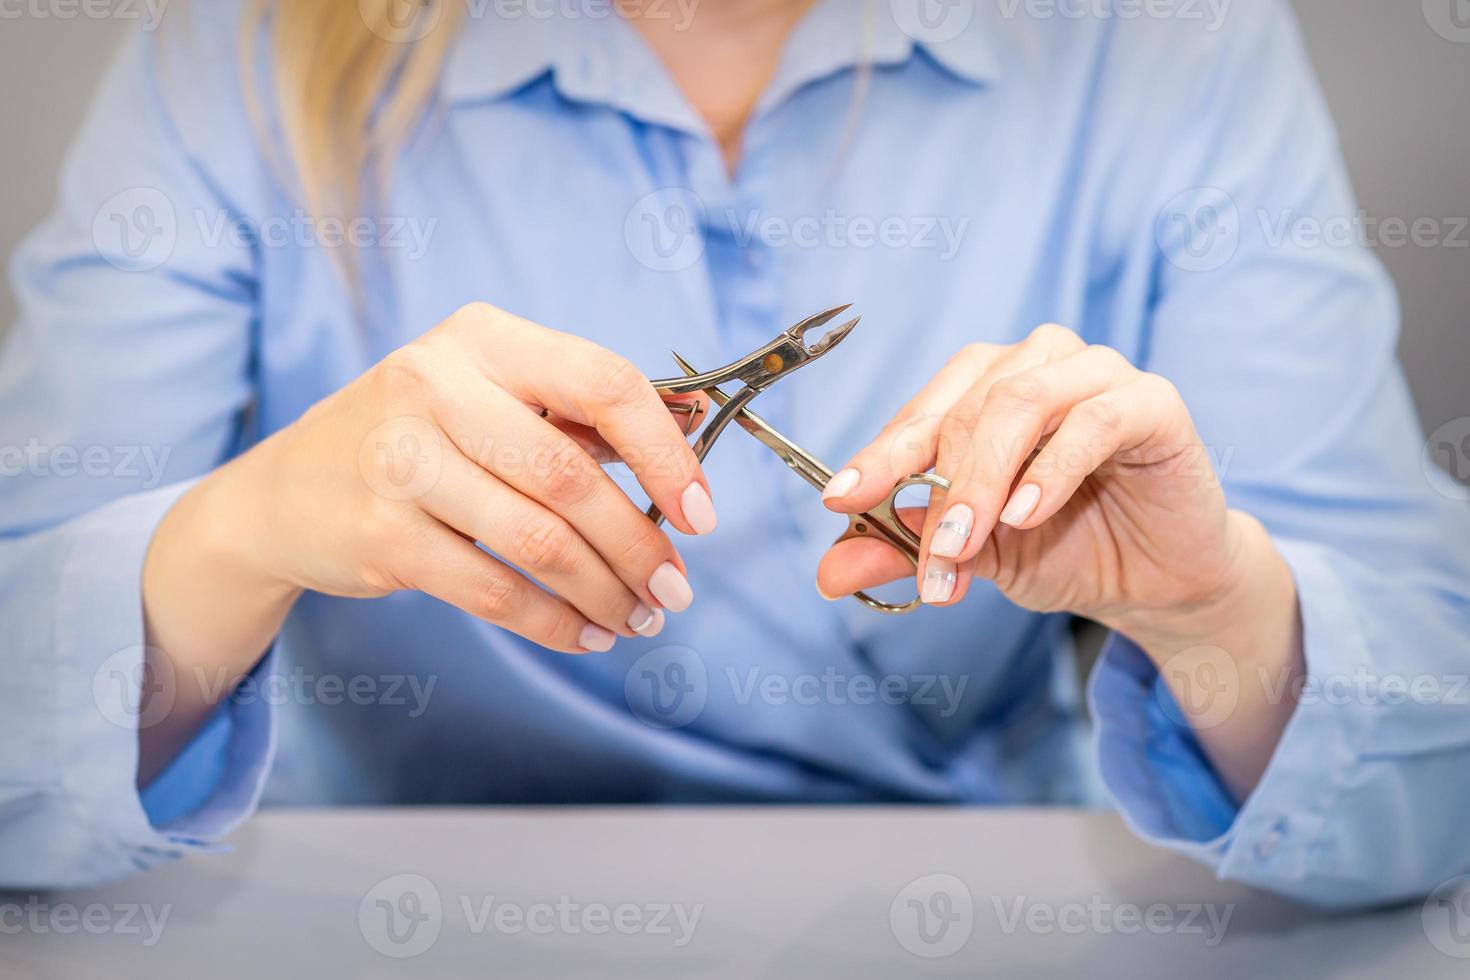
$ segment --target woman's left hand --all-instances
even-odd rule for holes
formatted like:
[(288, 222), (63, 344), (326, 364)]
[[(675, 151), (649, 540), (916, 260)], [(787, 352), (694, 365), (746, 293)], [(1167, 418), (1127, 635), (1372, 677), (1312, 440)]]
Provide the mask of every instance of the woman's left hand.
[[(1070, 611), (1131, 634), (1172, 631), (1170, 626), (1235, 595), (1258, 547), (1270, 543), (1255, 520), (1227, 508), (1219, 481), (1178, 391), (1165, 378), (1138, 370), (1114, 349), (1088, 345), (1069, 329), (1046, 324), (1014, 346), (975, 344), (959, 352), (830, 483), (824, 496), (830, 509), (855, 514), (878, 504), (905, 475), (930, 469), (953, 483), (948, 494), (935, 493), (924, 516), (918, 586), (925, 604), (958, 603), (976, 575), (993, 581), (1012, 602), (1036, 611)], [(834, 545), (820, 564), (817, 583), (824, 596), (838, 596), (913, 574), (913, 566), (882, 542), (856, 538)]]

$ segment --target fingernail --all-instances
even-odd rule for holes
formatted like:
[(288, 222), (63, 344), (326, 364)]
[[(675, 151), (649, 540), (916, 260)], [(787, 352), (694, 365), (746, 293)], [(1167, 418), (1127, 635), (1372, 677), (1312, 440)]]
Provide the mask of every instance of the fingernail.
[(1011, 526), (1017, 526), (1024, 522), (1032, 513), (1039, 501), (1041, 494), (1040, 486), (1033, 484), (1026, 484), (1017, 490), (1003, 510), (999, 518), (1001, 522)]
[(710, 496), (702, 484), (695, 482), (686, 487), (681, 497), (681, 508), (686, 519), (695, 532), (701, 535), (711, 533), (717, 526), (718, 518)]
[(949, 558), (958, 558), (964, 548), (973, 527), (974, 516), (972, 508), (963, 504), (957, 504), (948, 509), (933, 534), (930, 546), (931, 555)]
[(651, 609), (646, 605), (639, 603), (627, 620), (628, 627), (636, 633), (645, 636), (654, 636), (660, 632), (664, 624), (664, 616), (661, 610)]
[(821, 587), (820, 583), (817, 583), (816, 589), (820, 597), (825, 600), (831, 602), (837, 601), (840, 597), (827, 594)]
[(579, 636), (579, 645), (585, 649), (594, 652), (608, 652), (613, 646), (617, 637), (614, 633), (594, 623), (588, 623), (583, 628)]
[(682, 612), (691, 605), (693, 598), (692, 589), (686, 577), (671, 563), (665, 562), (653, 573), (648, 582), (648, 587), (655, 599), (671, 612)]
[(931, 558), (927, 563), (921, 590), (921, 601), (926, 604), (936, 604), (948, 601), (953, 595), (957, 580), (956, 564), (952, 562)]
[(861, 479), (861, 475), (859, 471), (853, 468), (845, 468), (833, 476), (822, 492), (822, 499), (829, 500), (844, 497), (852, 492), (857, 486)]

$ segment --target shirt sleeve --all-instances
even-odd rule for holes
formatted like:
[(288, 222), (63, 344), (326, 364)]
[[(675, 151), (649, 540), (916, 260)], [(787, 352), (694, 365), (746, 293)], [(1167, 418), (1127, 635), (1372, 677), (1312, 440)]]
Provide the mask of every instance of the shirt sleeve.
[[(193, 138), (209, 129), (181, 124), (168, 93), (169, 80), (227, 75), (169, 61), (163, 30), (132, 37), (112, 68), (62, 170), (56, 209), (17, 251), (10, 272), (20, 312), (0, 351), (0, 615), (6, 629), (6, 681), (0, 688), (6, 737), (0, 744), (0, 884), (18, 887), (76, 886), (116, 878), (218, 840), (240, 822), (256, 804), (273, 749), (268, 706), (236, 704), (223, 691), (218, 710), (191, 745), (144, 794), (135, 789), (139, 728), (164, 697), (138, 712), (143, 685), (159, 681), (146, 672), (140, 581), (144, 555), (157, 523), (190, 484), (235, 451), (250, 401), (256, 258), (248, 241), (217, 233), (236, 213)], [(212, 88), (220, 82), (190, 82), (193, 104), (221, 130), (230, 100)], [(196, 57), (232, 64), (233, 46), (222, 32), (181, 45)], [(179, 21), (206, 32), (204, 10)]]
[[(1239, 807), (1218, 781), (1158, 671), (1127, 638), (1112, 638), (1090, 684), (1102, 778), (1130, 824), (1141, 836), (1209, 863), (1224, 876), (1324, 906), (1364, 906), (1419, 897), (1470, 867), (1470, 842), (1462, 819), (1470, 801), (1470, 541), (1470, 512), (1431, 465), (1395, 353), (1398, 311), (1391, 283), (1359, 236), (1332, 232), (1361, 223), (1325, 109), (1289, 15), (1275, 2), (1235, 7), (1230, 28), (1178, 71), (1203, 81), (1160, 131), (1180, 134), (1178, 140), (1138, 141), (1158, 162), (1146, 239), (1136, 242), (1135, 261), (1148, 267), (1149, 314), (1131, 345), (1144, 366), (1173, 380), (1183, 393), (1232, 505), (1261, 519), (1291, 569), (1300, 600), (1307, 679), (1288, 691), (1282, 678), (1262, 678), (1267, 690), (1298, 702), (1263, 779)], [(1232, 696), (1231, 663), (1198, 681), (1205, 696)]]

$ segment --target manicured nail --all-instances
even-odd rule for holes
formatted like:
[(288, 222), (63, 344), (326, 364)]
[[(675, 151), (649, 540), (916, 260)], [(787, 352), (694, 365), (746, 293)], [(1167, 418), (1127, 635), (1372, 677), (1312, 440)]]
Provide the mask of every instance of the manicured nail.
[(594, 652), (607, 652), (612, 648), (616, 640), (616, 634), (594, 623), (588, 623), (583, 628), (579, 637), (579, 645), (585, 649)]
[(926, 604), (936, 604), (948, 601), (953, 595), (957, 581), (956, 563), (932, 558), (927, 563), (921, 591), (921, 601)]
[(824, 591), (818, 582), (816, 589), (820, 597), (825, 600), (831, 602), (835, 602), (841, 597), (829, 595)]
[(1037, 484), (1026, 484), (1017, 490), (1003, 510), (999, 518), (1001, 522), (1011, 526), (1020, 526), (1031, 514), (1040, 500), (1041, 490)]
[(628, 627), (636, 633), (645, 636), (654, 636), (660, 632), (664, 624), (664, 616), (661, 610), (648, 608), (645, 604), (639, 603), (627, 620)]
[(681, 505), (684, 516), (696, 533), (701, 535), (711, 533), (717, 526), (718, 518), (710, 496), (701, 483), (695, 482), (686, 487), (681, 497)]
[(931, 540), (930, 551), (932, 555), (948, 558), (957, 558), (963, 550), (973, 528), (974, 516), (972, 508), (964, 504), (958, 504), (949, 508), (936, 528)]
[(825, 501), (843, 497), (851, 493), (857, 486), (861, 479), (861, 475), (859, 471), (853, 468), (845, 468), (833, 476), (822, 492), (822, 497)]
[(693, 599), (692, 589), (686, 577), (672, 563), (666, 562), (659, 566), (648, 581), (648, 587), (655, 599), (671, 612), (681, 612), (689, 608)]

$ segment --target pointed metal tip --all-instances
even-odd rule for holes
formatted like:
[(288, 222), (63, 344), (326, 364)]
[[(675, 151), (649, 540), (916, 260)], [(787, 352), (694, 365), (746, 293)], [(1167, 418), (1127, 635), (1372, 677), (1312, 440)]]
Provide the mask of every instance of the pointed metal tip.
[(847, 303), (813, 315), (793, 326), (788, 333), (800, 339), (807, 331), (823, 326), (850, 308), (853, 304)]
[(862, 317), (858, 316), (851, 319), (830, 331), (815, 345), (810, 350), (812, 355), (817, 356), (828, 351), (848, 336), (860, 321)]

